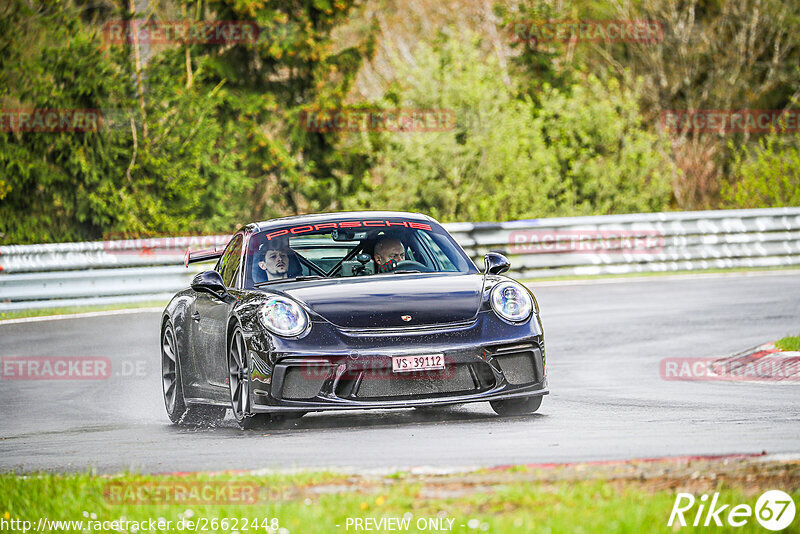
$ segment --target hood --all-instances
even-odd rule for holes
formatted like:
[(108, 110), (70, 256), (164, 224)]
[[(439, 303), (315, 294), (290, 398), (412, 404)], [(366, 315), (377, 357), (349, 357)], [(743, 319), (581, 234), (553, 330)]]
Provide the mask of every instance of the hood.
[[(317, 314), (337, 326), (345, 328), (390, 328), (439, 324), (467, 321), (476, 317), (481, 304), (483, 281), (483, 276), (478, 274), (461, 275), (455, 274), (397, 274), (307, 282), (291, 287), (281, 287), (282, 291), (305, 304)], [(402, 316), (411, 316), (409, 321), (404, 320)]]

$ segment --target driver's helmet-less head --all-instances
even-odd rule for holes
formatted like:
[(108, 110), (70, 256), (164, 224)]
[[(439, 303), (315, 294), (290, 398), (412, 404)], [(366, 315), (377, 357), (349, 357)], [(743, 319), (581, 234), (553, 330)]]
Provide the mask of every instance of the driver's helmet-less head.
[(398, 263), (406, 259), (406, 250), (402, 241), (396, 237), (386, 236), (379, 239), (376, 243), (374, 249), (374, 259), (379, 265), (391, 261)]

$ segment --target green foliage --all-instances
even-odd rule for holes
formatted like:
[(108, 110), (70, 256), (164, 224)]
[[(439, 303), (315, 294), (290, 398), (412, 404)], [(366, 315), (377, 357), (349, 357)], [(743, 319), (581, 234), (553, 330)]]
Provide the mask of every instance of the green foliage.
[(775, 342), (776, 347), (782, 350), (787, 351), (800, 351), (800, 335), (796, 336), (788, 336), (781, 339)]
[[(364, 155), (335, 149), (337, 135), (304, 132), (297, 117), (307, 107), (340, 105), (371, 42), (335, 52), (328, 36), (352, 6), (352, 1), (312, 2), (303, 6), (277, 1), (248, 1), (186, 2), (187, 12), (197, 20), (255, 21), (261, 29), (260, 39), (254, 43), (173, 45), (159, 51), (142, 67), (140, 100), (133, 46), (103, 42), (102, 20), (83, 21), (85, 10), (67, 2), (42, 5), (17, 0), (0, 10), (0, 28), (18, 37), (2, 45), (4, 54), (0, 62), (0, 95), (4, 109), (46, 110), (99, 109), (110, 119), (97, 132), (0, 132), (0, 242), (11, 243), (97, 239), (107, 235), (203, 233), (224, 231), (249, 220), (329, 208), (352, 187), (358, 187), (350, 169), (364, 169)], [(128, 14), (120, 12), (106, 14), (114, 19)]]
[(800, 206), (800, 136), (777, 132), (773, 132), (761, 139), (753, 146), (732, 147), (734, 156), (732, 176), (732, 182), (723, 184), (723, 200), (728, 207), (749, 208)]
[[(439, 477), (432, 481), (431, 477), (402, 472), (382, 478), (302, 470), (288, 474), (264, 470), (256, 474), (204, 474), (142, 475), (127, 473), (112, 475), (33, 473), (0, 473), (0, 518), (21, 529), (20, 519), (35, 527), (42, 517), (51, 523), (64, 520), (63, 529), (67, 531), (66, 521), (82, 521), (86, 531), (91, 517), (104, 522), (119, 520), (122, 532), (146, 531), (148, 522), (161, 522), (161, 532), (183, 532), (206, 528), (212, 531), (270, 531), (266, 527), (275, 520), (284, 531), (308, 534), (330, 534), (358, 517), (398, 517), (409, 514), (407, 533), (429, 533), (434, 527), (425, 528), (426, 518), (442, 518), (454, 524), (451, 532), (491, 532), (497, 534), (515, 534), (531, 532), (636, 534), (664, 530), (677, 496), (672, 486), (683, 482), (696, 469), (721, 481), (709, 491), (719, 492), (718, 503), (740, 503), (755, 507), (759, 493), (752, 488), (762, 486), (779, 477), (787, 481), (784, 488), (795, 502), (798, 498), (796, 464), (788, 461), (767, 463), (761, 460), (731, 462), (731, 468), (695, 460), (689, 469), (672, 460), (659, 463), (635, 462), (601, 468), (587, 463), (544, 470), (526, 466), (469, 472)], [(705, 527), (710, 531), (731, 534), (765, 531), (751, 516), (744, 526)], [(192, 489), (187, 499), (181, 492), (161, 490), (178, 486)], [(246, 490), (253, 490), (256, 503), (241, 503), (250, 495)], [(684, 516), (692, 522), (697, 505)], [(101, 530), (94, 519), (90, 520), (94, 531)], [(475, 522), (478, 529), (458, 526)], [(721, 518), (724, 522), (730, 509), (722, 511)], [(127, 522), (137, 522), (135, 529)]]
[[(232, 125), (218, 120), (225, 111), (224, 85), (210, 86), (206, 81), (204, 69), (200, 68), (191, 87), (186, 87), (183, 79), (174, 75), (180, 71), (183, 59), (177, 51), (170, 51), (160, 55), (149, 64), (146, 76), (148, 81), (147, 108), (148, 137), (139, 139), (141, 149), (131, 173), (133, 181), (125, 188), (137, 219), (126, 221), (125, 230), (136, 233), (170, 233), (203, 232), (235, 223), (239, 216), (235, 206), (228, 199), (239, 198), (247, 186), (247, 178), (240, 168), (241, 156), (238, 152)], [(137, 128), (141, 138), (143, 129)]]
[(354, 185), (353, 170), (362, 175), (367, 155), (336, 149), (340, 134), (309, 132), (303, 128), (302, 113), (309, 110), (342, 107), (363, 58), (370, 56), (373, 45), (371, 36), (355, 46), (336, 49), (329, 36), (334, 27), (342, 23), (354, 4), (352, 0), (321, 1), (309, 2), (304, 7), (281, 0), (257, 1), (220, 0), (211, 4), (219, 20), (253, 20), (261, 29), (258, 42), (231, 47), (192, 47), (193, 57), (208, 58), (209, 83), (226, 83), (227, 116), (219, 118), (236, 131), (243, 159), (242, 168), (250, 178), (250, 183), (239, 207), (245, 218), (256, 219), (333, 209)]
[[(0, 135), (0, 173), (4, 183), (0, 184), (4, 197), (0, 206), (0, 237), (3, 242), (33, 242), (78, 239), (100, 232), (113, 224), (113, 204), (119, 203), (117, 178), (126, 158), (125, 133), (116, 131), (103, 135), (93, 132), (36, 132), (2, 131)], [(34, 14), (25, 2), (17, 1), (0, 11), (1, 26), (9, 28), (18, 24), (25, 29), (23, 38), (9, 41), (0, 64), (0, 96), (4, 109), (79, 110), (96, 110), (108, 108), (126, 108), (128, 104), (125, 77), (114, 57), (103, 52), (98, 36), (81, 30), (76, 13), (59, 7), (43, 8)]]
[[(153, 20), (236, 21), (258, 25), (257, 42), (155, 45), (138, 73), (133, 45), (103, 42), (104, 23), (129, 16), (126, 2), (7, 0), (0, 8), (0, 47), (0, 110), (103, 110), (107, 120), (97, 132), (35, 132), (0, 130), (0, 244), (97, 239), (110, 234), (228, 233), (239, 223), (293, 214), (344, 209), (383, 208), (423, 211), (443, 220), (487, 220), (634, 212), (705, 206), (751, 207), (797, 205), (800, 200), (798, 139), (771, 135), (748, 146), (749, 139), (698, 136), (669, 143), (657, 132), (658, 113), (665, 109), (789, 108), (800, 70), (785, 67), (799, 56), (800, 9), (792, 3), (765, 1), (766, 18), (746, 2), (690, 0), (693, 10), (674, 10), (655, 0), (557, 3), (535, 0), (497, 4), (493, 12), (472, 19), (454, 14), (452, 28), (445, 10), (419, 3), (419, 29), (445, 27), (439, 35), (397, 36), (385, 23), (409, 15), (401, 2), (366, 0), (165, 0), (149, 3), (151, 11), (133, 15)], [(455, 114), (455, 127), (446, 131), (412, 133), (311, 131), (304, 124), (304, 113), (351, 107), (437, 109)], [(655, 43), (570, 43), (518, 39), (533, 20), (657, 19), (665, 22), (665, 39)], [(391, 68), (390, 40), (403, 59)], [(467, 20), (474, 20), (474, 32), (464, 31)], [(376, 9), (395, 11), (384, 19)], [(366, 93), (359, 78), (370, 78)], [(375, 64), (389, 68), (376, 76)]]
[(454, 110), (457, 124), (450, 132), (398, 133), (390, 135), (373, 171), (370, 187), (350, 201), (349, 207), (419, 210), (445, 220), (499, 220), (560, 215), (612, 213), (666, 209), (670, 198), (669, 163), (662, 154), (662, 142), (642, 126), (633, 95), (613, 82), (606, 85), (589, 76), (583, 84), (561, 89), (544, 86), (538, 106), (527, 96), (518, 96), (516, 88), (502, 85), (502, 69), (493, 57), (481, 57), (477, 43), (448, 38), (436, 47), (421, 45), (414, 59), (415, 67), (400, 71), (398, 86), (388, 96), (386, 106), (398, 101), (402, 107)]
[(668, 208), (671, 194), (670, 179), (674, 171), (666, 153), (667, 144), (642, 123), (633, 90), (621, 88), (613, 77), (604, 84), (590, 75), (582, 85), (575, 84), (567, 94), (552, 88), (546, 88), (537, 123), (548, 139), (548, 148), (556, 153), (560, 172), (568, 193), (566, 214), (600, 214), (661, 211)]

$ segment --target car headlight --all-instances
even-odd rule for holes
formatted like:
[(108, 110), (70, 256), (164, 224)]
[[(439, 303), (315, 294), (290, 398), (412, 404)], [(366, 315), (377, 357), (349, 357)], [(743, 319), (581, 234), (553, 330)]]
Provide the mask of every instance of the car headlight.
[(501, 282), (492, 289), (491, 296), (491, 303), (494, 310), (499, 316), (509, 321), (516, 322), (525, 320), (531, 315), (533, 307), (532, 299), (526, 290), (519, 284), (515, 282)]
[(304, 309), (294, 301), (285, 297), (273, 296), (268, 299), (262, 306), (260, 310), (260, 314), (262, 322), (269, 330), (278, 335), (283, 336), (295, 336), (304, 332), (308, 325), (309, 321), (308, 316)]

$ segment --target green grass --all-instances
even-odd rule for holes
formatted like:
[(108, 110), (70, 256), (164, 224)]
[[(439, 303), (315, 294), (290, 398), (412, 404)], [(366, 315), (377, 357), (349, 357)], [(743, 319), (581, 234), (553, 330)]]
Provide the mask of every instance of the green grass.
[(22, 318), (72, 314), (101, 311), (155, 307), (166, 307), (167, 301), (145, 301), (147, 302), (128, 303), (88, 306), (57, 307), (53, 308), (27, 309), (24, 310), (0, 312), (0, 320)]
[[(527, 469), (510, 469), (501, 473), (488, 471), (446, 476), (419, 476), (400, 473), (382, 478), (326, 473), (159, 476), (125, 475), (113, 476), (38, 474), (22, 476), (0, 473), (0, 519), (22, 519), (36, 525), (42, 516), (52, 520), (95, 520), (108, 521), (124, 518), (129, 521), (172, 520), (171, 527), (156, 532), (177, 532), (180, 519), (208, 520), (208, 532), (231, 532), (236, 519), (239, 532), (270, 532), (262, 528), (241, 529), (242, 519), (270, 522), (275, 517), (284, 533), (323, 534), (338, 532), (357, 532), (352, 524), (347, 530), (348, 518), (412, 518), (408, 532), (424, 532), (415, 525), (420, 518), (452, 519), (452, 533), (600, 532), (617, 533), (674, 532), (666, 525), (678, 491), (691, 491), (698, 497), (705, 492), (720, 491), (719, 503), (754, 504), (763, 487), (756, 482), (708, 477), (709, 489), (670, 489), (669, 479), (637, 475), (620, 480), (607, 470), (605, 478), (575, 479), (575, 475), (538, 478)], [(162, 498), (146, 504), (121, 503), (104, 494), (115, 495), (113, 488), (127, 490), (127, 495), (144, 484), (179, 485), (185, 487), (258, 487), (258, 500), (253, 504), (165, 503)], [(744, 528), (682, 528), (680, 532), (765, 532), (752, 517)], [(778, 483), (781, 489), (791, 493), (796, 503), (800, 501), (796, 476)], [(228, 524), (214, 527), (212, 520), (228, 519)], [(687, 473), (685, 482), (692, 485)]]
[(782, 350), (789, 351), (800, 351), (800, 335), (796, 336), (788, 336), (779, 340), (775, 343), (776, 347)]

